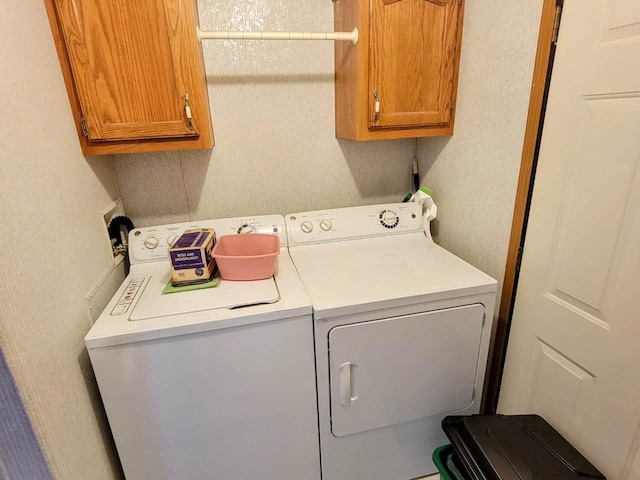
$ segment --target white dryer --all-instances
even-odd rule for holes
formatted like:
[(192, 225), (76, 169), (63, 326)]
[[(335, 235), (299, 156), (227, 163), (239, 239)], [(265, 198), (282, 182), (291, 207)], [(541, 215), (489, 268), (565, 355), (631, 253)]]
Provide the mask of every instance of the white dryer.
[[(311, 305), (288, 254), (283, 216), (263, 216), (250, 218), (203, 221), (136, 229), (129, 234), (131, 272), (88, 334), (85, 340), (121, 462), (127, 480), (242, 480), (257, 478), (268, 480), (301, 479), (320, 480), (320, 472)], [(280, 235), (281, 247), (274, 278), (251, 282), (222, 281), (217, 288), (168, 294), (161, 293), (171, 278), (167, 248), (186, 228), (213, 227), (219, 236), (253, 231)]]
[(435, 448), (448, 442), (439, 424), (447, 414), (471, 414), (479, 411), (481, 401), (497, 285), (496, 281), (437, 245), (425, 234), (419, 206), (414, 202), (299, 213), (286, 216), (291, 256), (312, 301), (314, 317), (322, 470), (324, 480), (407, 480), (437, 472), (430, 456)]

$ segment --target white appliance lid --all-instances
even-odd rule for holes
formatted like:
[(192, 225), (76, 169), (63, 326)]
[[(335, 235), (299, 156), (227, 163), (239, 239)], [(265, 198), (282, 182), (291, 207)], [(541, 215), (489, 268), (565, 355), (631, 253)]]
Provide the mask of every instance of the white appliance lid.
[(208, 310), (219, 309), (230, 309), (254, 305), (274, 303), (281, 299), (273, 277), (263, 280), (247, 282), (221, 280), (217, 287), (176, 293), (162, 294), (163, 290), (171, 278), (171, 272), (168, 268), (165, 272), (157, 271), (152, 274), (140, 298), (130, 316), (131, 321), (143, 320)]
[[(224, 282), (219, 287), (204, 290), (202, 294), (207, 291), (220, 301), (211, 309), (151, 318), (139, 321), (131, 321), (130, 316), (144, 293), (151, 277), (164, 278), (169, 268), (168, 262), (159, 262), (152, 264), (133, 265), (130, 273), (84, 339), (88, 349), (100, 348), (129, 343), (249, 325), (267, 322), (294, 319), (309, 321), (312, 310), (310, 301), (302, 283), (288, 254), (287, 249), (282, 248), (276, 264), (275, 284), (280, 298), (274, 303), (266, 303), (239, 308), (219, 308), (224, 303), (216, 295), (229, 287), (246, 287), (238, 282)], [(195, 291), (163, 295), (174, 304), (185, 304), (187, 310), (194, 310), (194, 303), (187, 299), (194, 297)], [(160, 295), (152, 294), (146, 298), (158, 300)], [(133, 295), (130, 303), (127, 297)]]
[(311, 299), (316, 318), (325, 318), (374, 310), (496, 291), (498, 283), (490, 277), (429, 240), (421, 232), (407, 234), (301, 246), (290, 248), (290, 254)]

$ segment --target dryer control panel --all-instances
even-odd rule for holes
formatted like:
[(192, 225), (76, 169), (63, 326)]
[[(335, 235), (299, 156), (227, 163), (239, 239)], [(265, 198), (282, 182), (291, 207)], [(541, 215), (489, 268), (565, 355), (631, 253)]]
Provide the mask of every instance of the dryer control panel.
[(285, 219), (290, 246), (389, 235), (423, 231), (421, 208), (417, 203), (386, 204), (307, 212), (287, 215)]

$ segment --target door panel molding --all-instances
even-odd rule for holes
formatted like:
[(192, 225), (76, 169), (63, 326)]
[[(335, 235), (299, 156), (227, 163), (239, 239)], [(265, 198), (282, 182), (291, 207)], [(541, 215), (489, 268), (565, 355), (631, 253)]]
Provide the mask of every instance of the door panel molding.
[[(586, 412), (587, 400), (591, 394), (596, 376), (570, 358), (563, 354), (538, 336), (534, 348), (534, 359), (532, 363), (529, 383), (522, 407), (524, 411), (538, 412), (566, 437), (571, 437), (579, 428)], [(551, 391), (553, 395), (551, 400), (545, 397)]]
[(545, 297), (551, 301), (556, 303), (564, 308), (571, 310), (576, 314), (606, 330), (610, 332), (610, 327), (606, 321), (602, 317), (602, 313), (585, 304), (561, 291), (558, 290), (546, 293)]

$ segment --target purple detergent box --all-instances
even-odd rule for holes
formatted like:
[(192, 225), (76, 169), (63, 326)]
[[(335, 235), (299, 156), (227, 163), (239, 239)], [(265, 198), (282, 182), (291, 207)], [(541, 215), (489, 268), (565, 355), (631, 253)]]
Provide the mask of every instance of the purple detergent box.
[(172, 268), (172, 281), (175, 286), (190, 284), (203, 283), (209, 281), (213, 275), (215, 266), (215, 259), (211, 256), (216, 240), (215, 230), (208, 228), (201, 229), (190, 229), (185, 231), (178, 239), (169, 250), (169, 254)]

